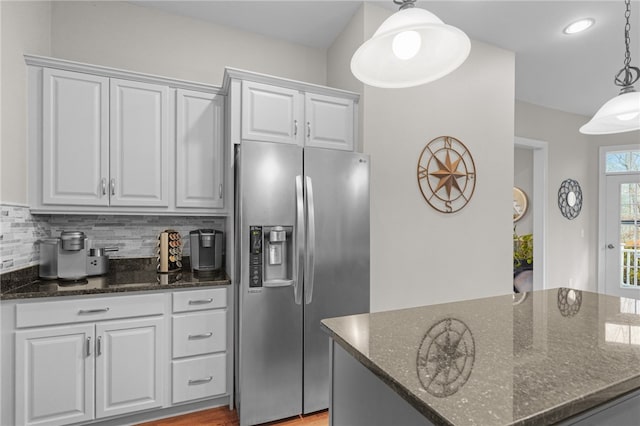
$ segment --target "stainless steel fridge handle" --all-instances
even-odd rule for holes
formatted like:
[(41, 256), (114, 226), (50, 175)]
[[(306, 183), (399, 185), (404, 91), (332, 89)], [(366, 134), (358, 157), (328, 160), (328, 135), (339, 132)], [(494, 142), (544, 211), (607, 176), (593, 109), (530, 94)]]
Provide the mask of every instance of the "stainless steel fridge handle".
[(315, 212), (313, 191), (313, 187), (311, 178), (307, 176), (305, 179), (305, 184), (307, 208), (307, 253), (306, 262), (304, 270), (305, 276), (304, 282), (305, 288), (305, 303), (310, 305), (313, 295), (314, 280), (315, 258)]
[(294, 262), (295, 275), (294, 282), (294, 299), (296, 304), (300, 305), (302, 302), (302, 294), (300, 284), (302, 278), (304, 257), (304, 208), (303, 185), (303, 180), (301, 175), (297, 175), (295, 180), (296, 188), (296, 250)]

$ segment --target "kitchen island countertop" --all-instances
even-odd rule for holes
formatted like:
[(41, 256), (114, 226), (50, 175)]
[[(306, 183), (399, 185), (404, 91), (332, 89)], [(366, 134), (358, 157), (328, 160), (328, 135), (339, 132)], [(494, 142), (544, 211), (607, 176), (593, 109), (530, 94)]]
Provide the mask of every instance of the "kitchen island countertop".
[(155, 259), (151, 258), (143, 258), (118, 262), (112, 260), (109, 273), (101, 276), (92, 277), (74, 282), (67, 282), (59, 280), (44, 280), (37, 278), (37, 268), (34, 269), (35, 276), (29, 276), (30, 271), (26, 271), (22, 277), (12, 280), (8, 277), (2, 281), (0, 289), (0, 300), (29, 299), (33, 298), (98, 294), (149, 291), (196, 287), (224, 286), (230, 284), (230, 279), (223, 270), (207, 272), (193, 272), (187, 267), (179, 271), (162, 274), (156, 272)]
[(322, 326), (335, 342), (358, 362), (433, 424), (462, 425), (516, 425), (550, 424), (562, 421), (640, 388), (640, 300), (614, 297), (590, 292), (560, 288), (529, 293), (494, 297), (453, 303), (328, 319), (322, 321)]

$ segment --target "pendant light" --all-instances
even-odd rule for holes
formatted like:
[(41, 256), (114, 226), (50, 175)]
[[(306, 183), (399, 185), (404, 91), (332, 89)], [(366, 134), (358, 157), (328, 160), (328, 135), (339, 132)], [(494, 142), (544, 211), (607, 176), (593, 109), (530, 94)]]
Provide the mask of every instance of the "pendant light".
[(640, 92), (635, 91), (633, 85), (638, 79), (640, 75), (640, 69), (637, 67), (630, 66), (630, 25), (629, 21), (630, 15), (630, 0), (625, 0), (626, 9), (625, 14), (626, 21), (625, 30), (625, 53), (624, 66), (616, 75), (614, 81), (617, 86), (621, 87), (620, 94), (607, 102), (598, 110), (591, 120), (580, 128), (581, 133), (594, 135), (619, 133), (640, 130)]
[(351, 61), (351, 69), (354, 76), (364, 83), (372, 86), (384, 88), (400, 88), (416, 86), (436, 80), (448, 74), (460, 66), (466, 59), (470, 51), (470, 41), (466, 34), (458, 28), (445, 24), (434, 14), (423, 9), (414, 7), (415, 0), (393, 0), (394, 3), (400, 5), (400, 10), (385, 20), (371, 38), (363, 43), (355, 52)]

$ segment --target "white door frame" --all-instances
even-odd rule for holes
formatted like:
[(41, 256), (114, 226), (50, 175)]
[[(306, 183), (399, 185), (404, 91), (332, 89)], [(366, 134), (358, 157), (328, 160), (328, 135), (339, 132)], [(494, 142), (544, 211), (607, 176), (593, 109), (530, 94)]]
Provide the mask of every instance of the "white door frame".
[[(598, 244), (597, 248), (598, 256), (598, 284), (597, 288), (599, 293), (606, 294), (605, 258), (606, 256), (606, 214), (605, 210), (606, 190), (606, 163), (605, 158), (607, 152), (636, 150), (640, 150), (640, 144), (629, 144), (627, 145), (603, 146), (599, 147), (599, 194), (598, 198), (599, 202), (598, 213)], [(618, 174), (625, 174), (623, 173), (615, 173)]]
[(536, 140), (516, 136), (514, 140), (514, 147), (529, 149), (533, 151), (533, 189), (532, 202), (533, 212), (533, 239), (534, 243), (533, 254), (534, 262), (533, 285), (533, 290), (542, 290), (547, 288), (548, 279), (547, 256), (548, 194), (548, 142)]

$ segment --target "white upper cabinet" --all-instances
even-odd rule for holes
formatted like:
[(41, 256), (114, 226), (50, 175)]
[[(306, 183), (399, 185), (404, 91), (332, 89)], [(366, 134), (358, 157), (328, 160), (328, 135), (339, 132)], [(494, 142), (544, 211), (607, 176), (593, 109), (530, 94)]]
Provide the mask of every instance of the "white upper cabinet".
[(242, 138), (246, 140), (254, 140), (294, 144), (302, 144), (302, 104), (301, 95), (299, 91), (281, 87), (248, 81), (242, 81)]
[(243, 140), (250, 140), (294, 144), (301, 146), (353, 151), (357, 134), (358, 101), (360, 96), (351, 92), (233, 69), (227, 67), (223, 89), (228, 91), (230, 118), (230, 141), (236, 145)]
[(110, 128), (111, 133), (110, 158), (110, 178), (109, 187), (112, 206), (168, 206), (169, 158), (168, 150), (169, 90), (167, 86), (116, 79), (111, 79)]
[(223, 208), (223, 173), (224, 169), (223, 152), (224, 129), (223, 125), (224, 111), (224, 96), (214, 94), (178, 89), (176, 95), (176, 207), (213, 208)]
[(352, 99), (341, 98), (311, 93), (305, 93), (305, 146), (352, 151), (354, 147), (354, 103)]
[(216, 86), (25, 54), (28, 81), (29, 201), (31, 212), (48, 214), (91, 213), (98, 214), (225, 215), (229, 213), (223, 195), (230, 190), (225, 186), (224, 135), (225, 97)]
[(109, 198), (107, 192), (107, 180), (109, 173), (109, 125), (108, 116), (109, 94), (109, 78), (80, 73), (53, 69), (44, 69), (43, 74), (42, 112), (43, 116), (42, 171), (42, 193), (43, 203), (48, 204), (105, 206), (109, 204)]

